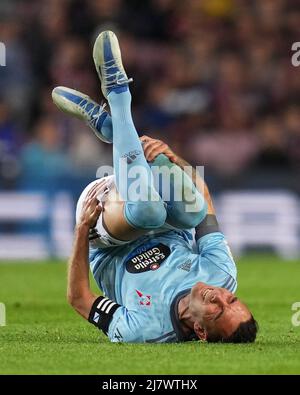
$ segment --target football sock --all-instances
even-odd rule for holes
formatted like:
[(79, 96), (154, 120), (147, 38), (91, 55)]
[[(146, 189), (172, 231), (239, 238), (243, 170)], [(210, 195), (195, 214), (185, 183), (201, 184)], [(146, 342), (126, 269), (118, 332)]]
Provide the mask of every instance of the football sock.
[(164, 224), (167, 215), (164, 204), (154, 186), (152, 174), (149, 166), (145, 158), (141, 143), (133, 122), (131, 112), (131, 95), (128, 88), (118, 91), (113, 91), (108, 94), (107, 98), (110, 106), (113, 129), (113, 160), (116, 179), (116, 184), (119, 194), (125, 202), (124, 209), (124, 215), (128, 223), (136, 228), (147, 229), (152, 229), (160, 227)]

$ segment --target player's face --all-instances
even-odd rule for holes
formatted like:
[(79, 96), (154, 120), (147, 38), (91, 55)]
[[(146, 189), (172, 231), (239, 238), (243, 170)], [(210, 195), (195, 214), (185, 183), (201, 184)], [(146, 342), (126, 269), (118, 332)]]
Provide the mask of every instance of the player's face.
[(247, 321), (251, 318), (251, 314), (248, 308), (240, 301), (236, 298), (234, 294), (223, 288), (215, 287), (199, 282), (192, 288), (189, 307), (193, 317), (196, 321), (194, 325), (194, 329), (199, 338), (205, 340), (208, 334), (221, 336), (225, 338), (230, 336), (238, 327), (243, 322)]

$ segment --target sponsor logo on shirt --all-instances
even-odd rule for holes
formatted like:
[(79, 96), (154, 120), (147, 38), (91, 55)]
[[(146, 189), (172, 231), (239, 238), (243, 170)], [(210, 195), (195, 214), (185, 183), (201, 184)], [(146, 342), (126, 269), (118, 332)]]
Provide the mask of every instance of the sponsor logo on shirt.
[(169, 256), (171, 252), (169, 247), (161, 243), (159, 243), (141, 251), (140, 249), (138, 253), (135, 252), (133, 256), (132, 254), (126, 262), (126, 268), (128, 272), (137, 274), (148, 271), (154, 271), (160, 268), (161, 265), (168, 256)]

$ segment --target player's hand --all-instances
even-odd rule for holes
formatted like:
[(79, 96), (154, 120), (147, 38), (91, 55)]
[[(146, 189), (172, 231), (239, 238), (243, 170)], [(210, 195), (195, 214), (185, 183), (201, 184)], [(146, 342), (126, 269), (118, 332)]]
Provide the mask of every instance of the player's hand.
[(140, 139), (143, 143), (143, 148), (145, 157), (148, 162), (152, 162), (159, 154), (163, 154), (167, 156), (171, 162), (176, 162), (177, 156), (170, 148), (167, 144), (160, 140), (154, 139), (148, 136), (143, 135)]
[(97, 198), (98, 194), (102, 189), (105, 181), (100, 181), (94, 185), (88, 193), (84, 201), (81, 214), (80, 223), (81, 225), (85, 225), (91, 228), (95, 227), (98, 219), (100, 215), (103, 210), (101, 204)]

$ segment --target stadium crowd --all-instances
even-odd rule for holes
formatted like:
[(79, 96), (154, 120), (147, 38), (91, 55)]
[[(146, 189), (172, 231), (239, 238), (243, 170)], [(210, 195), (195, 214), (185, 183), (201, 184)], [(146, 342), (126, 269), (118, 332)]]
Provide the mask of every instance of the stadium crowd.
[(51, 101), (51, 91), (54, 86), (61, 85), (72, 87), (88, 94), (97, 101), (102, 101), (100, 87), (92, 59), (92, 48), (95, 37), (101, 30), (112, 29), (119, 35), (126, 69), (134, 79), (132, 88), (135, 122), (140, 133), (163, 139), (177, 152), (195, 165), (205, 165), (213, 192), (228, 187), (285, 186), (300, 192), (297, 177), (300, 173), (300, 67), (292, 67), (292, 42), (300, 41), (300, 11), (295, 0), (184, 0), (50, 0), (0, 0), (0, 40), (6, 45), (6, 67), (0, 67), (0, 189), (24, 188), (29, 189), (70, 188), (77, 195), (84, 182), (94, 178), (96, 170), (100, 165), (111, 164), (111, 145), (95, 144), (95, 138), (82, 123), (59, 112)]

